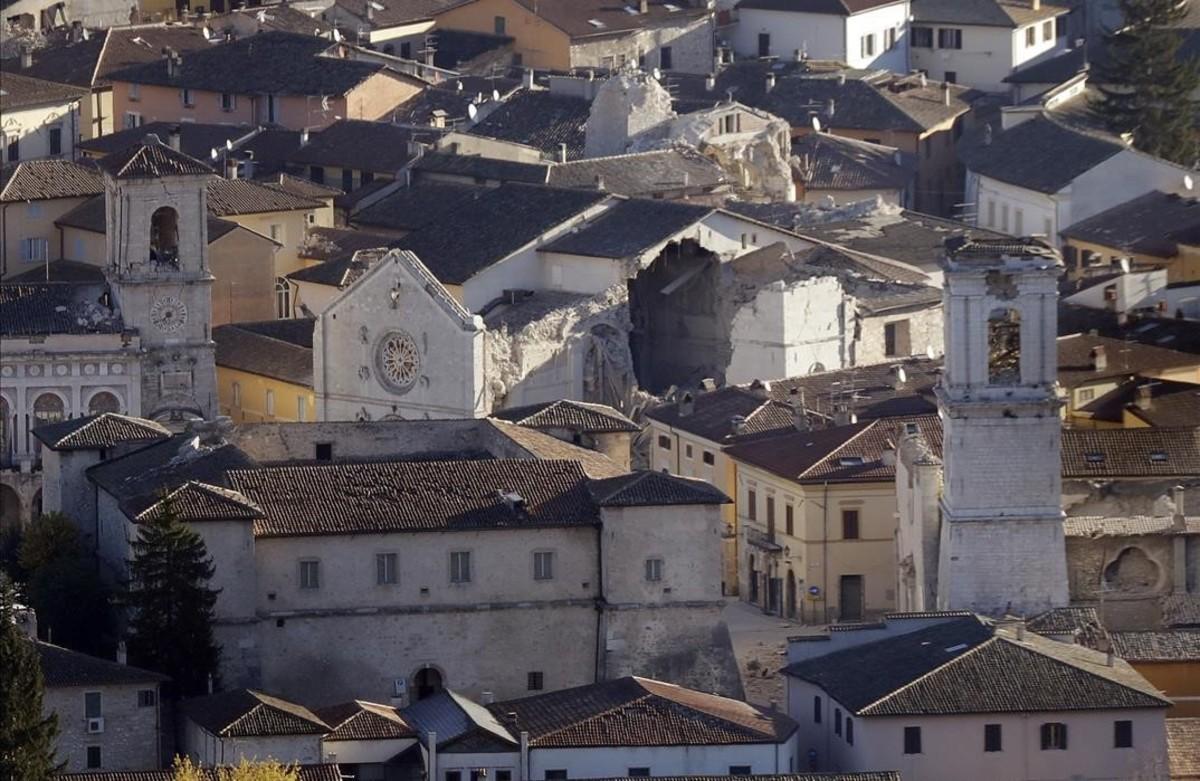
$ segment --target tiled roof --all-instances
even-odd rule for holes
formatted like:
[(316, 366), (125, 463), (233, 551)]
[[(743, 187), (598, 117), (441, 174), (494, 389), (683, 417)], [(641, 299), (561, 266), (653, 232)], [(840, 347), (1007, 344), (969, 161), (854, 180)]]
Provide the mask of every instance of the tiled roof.
[(301, 146), (289, 156), (289, 162), (306, 165), (333, 166), (394, 175), (414, 157), (409, 148), (409, 143), (415, 136), (414, 130), (383, 122), (343, 119), (335, 122), (320, 131), (311, 134), (308, 143)]
[[(69, 227), (101, 234), (106, 233), (106, 204), (104, 195), (97, 195), (85, 201), (55, 220), (55, 225), (59, 227)], [(240, 228), (239, 224), (213, 216), (210, 211), (207, 218), (208, 228), (208, 240), (210, 245), (228, 233)], [(100, 268), (101, 277), (97, 281), (103, 281), (103, 272)], [(17, 278), (11, 278), (5, 282), (15, 282)]]
[(197, 481), (189, 481), (139, 514), (134, 520), (140, 524), (162, 517), (169, 501), (178, 520), (185, 522), (252, 520), (262, 517), (262, 510), (235, 491)]
[[(264, 509), (266, 517), (255, 524), (255, 535), (268, 537), (381, 532), (405, 532), (581, 526), (597, 523), (600, 516), (587, 490), (586, 476), (578, 462), (564, 461), (497, 459), (445, 461), (405, 461), (309, 466), (280, 466), (232, 471), (229, 476), (234, 488)], [(522, 501), (505, 497), (516, 493)]]
[(1012, 84), (1048, 84), (1059, 85), (1079, 74), (1089, 71), (1086, 47), (1078, 46), (1058, 55), (1021, 68), (1006, 77), (1001, 81)]
[(45, 685), (49, 688), (91, 686), (153, 684), (168, 680), (167, 676), (151, 671), (88, 655), (38, 640), (36, 644)]
[(895, 148), (825, 133), (809, 133), (792, 142), (793, 169), (801, 177), (807, 190), (841, 190), (904, 189), (912, 183), (917, 171), (916, 158)]
[[(172, 769), (164, 770), (118, 771), (103, 771), (61, 774), (54, 776), (69, 781), (174, 781), (176, 775)], [(297, 765), (298, 781), (344, 781), (338, 764)], [(198, 768), (203, 781), (222, 781), (217, 768)]]
[[(464, 0), (336, 0), (335, 5), (365, 22), (370, 19), (373, 29), (378, 29), (431, 19), (440, 12), (457, 5), (463, 4)], [(371, 10), (367, 11), (369, 1)]]
[(231, 323), (212, 328), (212, 337), (216, 345), (216, 365), (280, 380), (305, 387), (313, 387), (313, 363), (312, 344), (314, 320), (306, 318), (289, 319), (255, 322)]
[(990, 143), (964, 143), (960, 145), (960, 157), (971, 172), (1023, 188), (1050, 194), (1057, 193), (1083, 174), (1126, 149), (1118, 140), (1082, 131), (1045, 116), (1037, 116), (1002, 132), (994, 132)]
[(577, 160), (553, 165), (549, 172), (549, 184), (563, 187), (596, 188), (598, 176), (605, 191), (624, 196), (649, 196), (656, 193), (684, 190), (688, 192), (706, 192), (730, 183), (729, 178), (718, 164), (695, 150), (679, 148)]
[(1163, 621), (1164, 626), (1173, 627), (1200, 627), (1200, 595), (1190, 594), (1172, 594), (1165, 597), (1161, 600)]
[(546, 184), (551, 165), (544, 163), (527, 163), (497, 159), (479, 155), (455, 154), (440, 152), (427, 152), (413, 164), (413, 170), (424, 173), (433, 173), (471, 178), (475, 180), (494, 180), (502, 182), (520, 182), (534, 184)]
[(397, 244), (398, 239), (389, 238), (382, 246), (358, 249), (348, 253), (340, 253), (338, 257), (320, 264), (300, 269), (287, 275), (290, 280), (334, 287), (341, 289), (347, 287), (359, 278), (366, 270), (383, 257), (382, 251)]
[[(306, 234), (305, 240), (298, 249), (299, 256), (305, 259), (321, 261), (323, 265), (333, 261), (349, 261), (358, 250), (384, 248), (396, 241), (396, 237), (359, 230), (342, 228), (310, 227)], [(339, 274), (330, 283), (335, 285), (339, 284), (343, 275)]]
[(1114, 517), (1098, 516), (1069, 516), (1064, 519), (1064, 532), (1067, 537), (1084, 537), (1089, 538), (1184, 534), (1200, 534), (1200, 518), (1196, 517), (1185, 518), (1183, 529), (1174, 529), (1172, 516), (1157, 516), (1135, 515)]
[(70, 161), (54, 159), (44, 159), (18, 163), (17, 165), (0, 168), (0, 201), (5, 203), (73, 197), (90, 197), (104, 192), (103, 181), (94, 168)]
[(1166, 729), (1170, 778), (1180, 780), (1200, 778), (1200, 751), (1195, 750), (1200, 744), (1200, 718), (1174, 718), (1166, 719)]
[[(902, 781), (899, 771), (867, 771), (865, 772), (828, 772), (769, 774), (755, 774), (747, 776), (738, 776), (749, 781)], [(732, 777), (728, 775), (713, 776), (709, 775), (693, 775), (689, 776), (653, 776), (658, 781), (729, 781)], [(588, 781), (624, 781), (625, 777), (619, 779), (591, 779)]]
[(166, 62), (161, 57), (154, 61), (126, 68), (110, 74), (110, 80), (244, 95), (262, 94), (342, 96), (372, 75), (386, 70), (384, 65), (361, 61), (320, 56), (334, 44), (327, 39), (276, 31), (270, 31), (198, 51), (184, 53), (176, 76), (169, 75)]
[[(1200, 385), (1189, 383), (1136, 376), (1082, 407), (1080, 411), (1089, 414), (1093, 420), (1121, 423), (1126, 412), (1152, 426), (1162, 427), (1185, 426), (1200, 420)], [(1149, 399), (1144, 398), (1145, 393), (1149, 395)]]
[(0, 109), (9, 112), (36, 106), (71, 103), (79, 100), (89, 93), (86, 89), (57, 82), (33, 78), (5, 70), (3, 80), (3, 85), (0, 89)]
[(111, 153), (98, 161), (98, 166), (116, 179), (151, 178), (155, 179), (167, 176), (201, 176), (215, 173), (209, 166), (168, 146), (157, 136), (150, 134), (142, 140), (121, 151)]
[(1200, 631), (1116, 631), (1109, 634), (1114, 652), (1123, 659), (1132, 662), (1190, 661), (1200, 663)]
[[(1140, 373), (1144, 374), (1171, 369), (1200, 366), (1200, 356), (1182, 352), (1164, 347), (1145, 345), (1133, 346), (1119, 339), (1089, 334), (1076, 334), (1057, 338), (1058, 364), (1058, 381), (1066, 388), (1075, 388), (1093, 381), (1114, 377), (1130, 376)], [(1095, 369), (1092, 353), (1097, 348), (1103, 348), (1106, 365), (1101, 369)]]
[(332, 198), (344, 194), (341, 189), (327, 184), (318, 183), (305, 178), (285, 173), (280, 173), (268, 179), (258, 179), (259, 182), (269, 187), (290, 193), (296, 196), (318, 200)]
[(250, 689), (238, 689), (183, 701), (181, 708), (186, 717), (215, 736), (235, 738), (326, 734), (330, 728), (315, 714), (303, 706)]
[(64, 420), (34, 429), (33, 433), (45, 446), (57, 451), (96, 449), (106, 449), (118, 444), (137, 442), (149, 443), (169, 438), (172, 432), (155, 421), (113, 413), (101, 414)]
[(387, 740), (416, 737), (417, 733), (404, 719), (397, 709), (391, 706), (355, 700), (350, 702), (317, 709), (316, 713), (320, 719), (330, 726), (332, 731), (323, 737), (323, 741), (360, 740)]
[(1172, 258), (1178, 251), (1178, 244), (1173, 237), (1174, 233), (1200, 228), (1200, 199), (1157, 191), (1152, 191), (1073, 224), (1061, 232), (1064, 237), (1101, 245), (1123, 251), (1162, 258)]
[(893, 4), (899, 0), (742, 0), (736, 5), (739, 9), (783, 11), (846, 16)]
[(17, 337), (59, 334), (120, 333), (123, 329), (123, 323), (118, 313), (100, 302), (107, 292), (105, 285), (98, 284), (45, 283), (41, 284), (0, 284), (0, 336)]
[[(600, 479), (626, 474), (627, 470), (602, 453), (564, 441), (541, 431), (500, 420), (492, 419), (487, 422), (501, 435), (513, 443), (532, 458), (552, 460), (564, 460), (577, 462), (589, 478)], [(505, 451), (504, 457), (512, 455)]]
[(1070, 11), (1069, 7), (1042, 2), (1035, 7), (1027, 0), (912, 0), (912, 12), (915, 23), (938, 23), (1015, 28), (1066, 14)]
[(149, 134), (153, 134), (166, 143), (173, 129), (179, 132), (180, 152), (200, 160), (208, 160), (212, 148), (224, 148), (227, 141), (235, 141), (255, 132), (253, 128), (242, 126), (204, 123), (155, 121), (133, 128), (123, 129), (82, 141), (77, 145), (79, 149), (99, 155), (106, 155), (122, 151), (141, 141)]
[(556, 160), (560, 159), (561, 145), (566, 143), (568, 159), (576, 159), (583, 156), (584, 140), (584, 127), (590, 113), (590, 102), (581, 98), (553, 94), (544, 90), (523, 90), (515, 94), (467, 131), (471, 134), (524, 144), (541, 150)]
[(206, 21), (215, 31), (234, 29), (232, 24), (227, 24), (235, 14), (254, 20), (257, 32), (274, 30), (299, 34), (325, 36), (332, 30), (332, 26), (328, 24), (319, 17), (314, 17), (302, 10), (285, 4), (273, 4), (268, 7), (236, 9), (223, 16), (210, 16)]
[(630, 507), (672, 505), (696, 505), (729, 504), (732, 500), (722, 492), (703, 480), (682, 477), (655, 471), (637, 471), (629, 474), (593, 481), (590, 486), (597, 503), (603, 507)]
[(555, 401), (504, 409), (494, 412), (492, 417), (537, 429), (561, 429), (589, 433), (638, 432), (641, 427), (615, 408), (604, 404), (563, 399)]
[(942, 715), (1167, 707), (1169, 701), (1122, 659), (1109, 666), (1105, 654), (1079, 646), (1047, 639), (1028, 631), (1020, 641), (1011, 630), (998, 628), (972, 616), (951, 620), (917, 631), (852, 647), (790, 665), (785, 672), (823, 688), (828, 694), (859, 716)]
[(1146, 345), (1164, 347), (1193, 354), (1200, 354), (1200, 331), (1192, 322), (1154, 316), (1120, 315), (1115, 311), (1059, 302), (1059, 335), (1070, 335), (1094, 330), (1102, 335), (1119, 339), (1132, 345)]
[(461, 284), (499, 260), (533, 241), (550, 229), (576, 217), (608, 196), (600, 192), (562, 189), (510, 183), (485, 192), (472, 202), (471, 208), (458, 213), (447, 214), (404, 237), (398, 246), (415, 253), (443, 284)]
[(282, 189), (265, 185), (254, 181), (243, 179), (212, 178), (207, 184), (208, 208), (211, 214), (223, 216), (297, 210), (310, 210), (320, 208), (325, 204), (319, 201), (297, 195)]
[(633, 257), (676, 236), (713, 212), (713, 207), (661, 200), (630, 199), (619, 202), (584, 225), (539, 248), (540, 251), (609, 258), (624, 258)]
[(488, 709), (466, 698), (452, 690), (445, 690), (419, 701), (405, 708), (401, 713), (407, 721), (417, 729), (423, 743), (427, 742), (431, 733), (436, 733), (438, 746), (443, 746), (467, 737), (477, 736), (498, 750), (515, 750), (517, 739)]
[(1032, 618), (1027, 621), (1027, 627), (1030, 631), (1045, 635), (1051, 635), (1072, 634), (1076, 632), (1091, 631), (1102, 627), (1098, 612), (1094, 607), (1062, 607), (1052, 609)]
[(639, 677), (626, 677), (495, 704), (487, 707), (498, 717), (516, 716), (515, 729), (529, 733), (529, 746), (537, 748), (560, 748), (725, 745), (784, 742), (796, 729), (796, 724), (785, 715), (764, 710), (740, 701)]
[[(573, 38), (611, 35), (617, 33), (680, 23), (682, 19), (699, 18), (709, 13), (706, 7), (692, 7), (685, 3), (673, 3), (668, 0), (649, 0), (648, 14), (631, 14), (625, 9), (629, 6), (607, 0), (574, 0), (570, 2), (543, 3), (538, 0), (515, 0), (520, 4)], [(863, 0), (847, 0), (852, 3)], [(601, 23), (596, 25), (591, 20)]]
[(24, 285), (36, 285), (43, 282), (62, 283), (82, 283), (96, 285), (103, 284), (105, 280), (104, 267), (92, 263), (61, 259), (52, 261), (46, 266), (39, 265), (5, 279), (3, 284)]
[(1150, 477), (1186, 476), (1200, 474), (1200, 428), (1139, 428), (1135, 429), (1065, 429), (1062, 433), (1063, 478)]
[[(682, 414), (678, 403), (666, 404), (647, 409), (645, 415), (651, 419), (701, 438), (718, 444), (731, 442), (742, 436), (790, 429), (794, 426), (792, 410), (786, 404), (770, 400), (740, 386), (734, 386), (695, 395), (692, 412)], [(740, 433), (735, 430), (734, 418), (744, 418), (745, 431)]]
[(375, 203), (351, 215), (350, 220), (352, 224), (370, 229), (383, 229), (408, 232), (417, 230), (430, 223), (443, 219), (449, 220), (456, 212), (469, 212), (468, 204), (491, 191), (487, 188), (473, 185), (430, 181), (423, 181), (400, 189)]

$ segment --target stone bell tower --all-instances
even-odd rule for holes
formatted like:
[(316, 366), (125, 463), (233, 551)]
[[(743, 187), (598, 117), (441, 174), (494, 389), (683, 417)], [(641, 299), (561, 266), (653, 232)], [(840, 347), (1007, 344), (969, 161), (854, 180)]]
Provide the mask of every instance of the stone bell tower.
[(938, 592), (939, 609), (967, 609), (991, 615), (1007, 613), (1030, 615), (1068, 603), (1068, 589), (1061, 505), (1060, 404), (1057, 394), (1057, 281), (1063, 267), (1060, 255), (1047, 244), (1037, 239), (968, 240), (960, 238), (947, 241), (944, 284), (945, 372), (937, 392), (944, 433), (944, 478)]
[(210, 335), (212, 278), (208, 263), (206, 184), (214, 172), (208, 166), (163, 144), (156, 135), (148, 135), (143, 141), (98, 161), (105, 180), (108, 282), (127, 329), (137, 330), (142, 350), (142, 416), (163, 421), (213, 416), (217, 408), (214, 344)]

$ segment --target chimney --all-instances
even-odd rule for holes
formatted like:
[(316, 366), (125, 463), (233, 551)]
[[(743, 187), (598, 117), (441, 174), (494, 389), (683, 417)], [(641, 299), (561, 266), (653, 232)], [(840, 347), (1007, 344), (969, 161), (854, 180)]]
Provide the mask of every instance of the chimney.
[(774, 72), (769, 72), (766, 74), (765, 91), (769, 93), (773, 90), (775, 86), (776, 78)]
[(1040, 0), (1030, 0), (1031, 9), (1034, 11), (1040, 10)]
[(368, 0), (366, 9), (367, 13), (367, 21), (373, 23), (374, 19), (374, 8), (372, 2)]
[(754, 379), (749, 386), (749, 392), (757, 398), (764, 400), (770, 399), (770, 382)]
[(300, 146), (302, 147), (306, 146), (309, 142), (310, 138), (310, 132), (308, 128), (305, 128), (300, 131)]
[(225, 178), (230, 180), (237, 179), (238, 165), (237, 159), (226, 155), (225, 162)]
[(794, 50), (794, 62), (803, 62), (805, 58), (804, 54), (804, 50), (799, 48)]
[(594, 184), (596, 189), (600, 191), (605, 191), (605, 184), (603, 176), (598, 174), (595, 178)]
[(945, 106), (949, 106), (951, 101), (951, 90), (949, 82), (942, 82), (941, 87), (943, 99), (943, 103)]
[(1152, 395), (1154, 382), (1147, 382), (1138, 386), (1136, 390), (1136, 398), (1135, 403), (1137, 407), (1143, 410), (1151, 409), (1153, 405), (1153, 399)]
[(717, 385), (715, 379), (711, 378), (702, 378), (699, 384), (701, 392), (707, 393), (716, 390)]
[(519, 750), (520, 754), (519, 761), (520, 765), (519, 770), (519, 781), (529, 781), (530, 774), (529, 761), (529, 735), (528, 731), (521, 731), (519, 734)]
[(838, 403), (835, 407), (833, 418), (833, 426), (843, 426), (852, 424), (857, 422), (857, 416), (849, 408), (847, 404), (843, 403)]
[(169, 78), (175, 78), (178, 73), (178, 63), (175, 56), (175, 52), (169, 47), (164, 47), (162, 51), (163, 56), (166, 62), (167, 74)]
[(566, 163), (568, 158), (568, 148), (566, 143), (560, 143), (560, 158), (559, 162)]
[(733, 416), (730, 420), (731, 428), (733, 435), (740, 435), (746, 433), (747, 425), (745, 417), (738, 415), (739, 416)]
[(434, 66), (434, 62), (436, 51), (431, 48), (426, 48), (424, 52), (424, 64), (428, 66)]
[(837, 79), (838, 86), (844, 86), (846, 82), (846, 75), (844, 71), (840, 71), (838, 74)]
[(985, 123), (983, 129), (983, 136), (982, 141), (984, 146), (989, 146), (992, 144), (993, 136), (993, 131), (990, 123)]
[[(1183, 485), (1176, 485), (1172, 490), (1172, 494), (1174, 507), (1172, 519), (1172, 529), (1178, 531), (1182, 531), (1186, 529), (1185, 503), (1184, 504), (1185, 490)], [(1176, 582), (1177, 589), (1179, 585), (1179, 580), (1177, 577)]]
[(923, 88), (927, 87), (928, 83), (927, 75), (925, 71), (919, 71), (918, 75), (920, 87)]
[(71, 24), (71, 39), (72, 43), (80, 43), (83, 39), (83, 29), (82, 22), (78, 20), (74, 20)]
[(826, 109), (826, 113), (829, 118), (832, 118), (835, 114), (836, 105), (834, 99), (830, 98), (827, 103)]
[(214, 678), (212, 673), (207, 674), (207, 680), (206, 685), (207, 693), (211, 695), (214, 693)]
[(33, 61), (32, 48), (27, 45), (21, 46), (20, 55), (20, 65), (21, 69), (28, 69), (32, 67)]
[(794, 428), (798, 431), (805, 431), (809, 430), (809, 424), (807, 413), (805, 397), (803, 388), (799, 388), (793, 387), (789, 392), (789, 402), (792, 409)]
[(123, 640), (118, 643), (116, 651), (116, 660), (118, 664), (124, 665), (128, 665), (127, 656), (127, 648), (126, 644)]
[[(1114, 650), (1110, 645), (1107, 651), (1106, 656), (1106, 664), (1109, 668), (1115, 666), (1116, 655)], [(1034, 0), (1035, 4), (1038, 0)]]
[(893, 444), (889, 442), (885, 448), (881, 452), (881, 463), (885, 466), (890, 467), (894, 467), (896, 463), (896, 450)]
[(436, 109), (431, 112), (431, 125), (435, 128), (444, 129), (446, 125), (447, 112), (443, 109)]
[(1091, 365), (1093, 371), (1103, 371), (1107, 369), (1107, 363), (1106, 348), (1102, 345), (1097, 345), (1091, 349), (1090, 353)]
[(177, 124), (172, 126), (171, 126), (168, 132), (168, 146), (177, 152), (181, 150), (181, 126)]
[(705, 83), (705, 87), (706, 91), (714, 91), (716, 84), (716, 78), (715, 74), (709, 74), (706, 78)]
[(485, 705), (489, 705), (495, 703), (495, 697), (494, 692), (490, 691), (481, 692), (480, 704)]
[(639, 5), (638, 9), (640, 14), (644, 15), (649, 13), (648, 0), (639, 0)]
[(1016, 639), (1019, 641), (1025, 641), (1025, 636), (1026, 626), (1024, 617), (1017, 622), (1016, 629)]
[(522, 74), (522, 85), (526, 90), (534, 88), (535, 74), (533, 68), (526, 68)]
[(694, 396), (689, 392), (685, 392), (681, 397), (678, 403), (677, 408), (679, 417), (687, 417), (694, 413)]

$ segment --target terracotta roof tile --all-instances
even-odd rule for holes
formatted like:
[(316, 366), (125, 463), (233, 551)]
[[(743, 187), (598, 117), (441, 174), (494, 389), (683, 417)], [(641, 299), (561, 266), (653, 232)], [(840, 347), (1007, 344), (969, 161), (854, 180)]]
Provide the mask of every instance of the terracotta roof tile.
[(9, 112), (28, 107), (55, 104), (62, 104), (78, 101), (89, 93), (86, 89), (57, 82), (34, 78), (6, 71), (3, 77), (3, 85), (0, 89), (0, 109)]
[(214, 178), (207, 183), (208, 212), (218, 216), (223, 216), (297, 210), (312, 210), (325, 206), (322, 202), (298, 195), (278, 187), (273, 187), (246, 179), (234, 179)]
[(681, 477), (655, 471), (639, 471), (630, 474), (592, 481), (591, 492), (601, 507), (629, 507), (646, 506), (727, 504), (731, 502), (729, 497), (703, 480)]
[(167, 500), (171, 503), (177, 519), (186, 522), (241, 520), (253, 520), (263, 516), (261, 509), (235, 491), (197, 481), (190, 481), (136, 516), (135, 522), (142, 523), (158, 518), (165, 512)]
[(1062, 433), (1062, 461), (1064, 478), (1150, 477), (1168, 477), (1200, 474), (1200, 428), (1182, 428), (1099, 429), (1065, 429)]
[(1119, 657), (1132, 662), (1181, 661), (1200, 662), (1200, 631), (1119, 631), (1110, 633), (1113, 650)]
[(124, 150), (107, 155), (98, 161), (98, 166), (116, 179), (149, 178), (159, 178), (169, 176), (201, 176), (210, 175), (215, 172), (205, 163), (176, 151), (163, 143), (159, 137), (152, 134), (146, 136), (144, 140), (129, 147)]
[[(161, 770), (88, 772), (59, 775), (55, 777), (74, 781), (174, 781), (175, 775), (172, 769)], [(322, 764), (320, 765), (298, 765), (298, 781), (343, 781), (338, 764)], [(201, 777), (207, 781), (222, 781), (216, 768), (200, 768)]]
[(119, 313), (101, 302), (108, 289), (102, 284), (45, 283), (41, 284), (0, 284), (0, 336), (12, 337), (63, 334), (120, 333), (123, 329), (123, 323)]
[(1170, 777), (1181, 780), (1200, 778), (1200, 737), (1200, 718), (1172, 718), (1166, 720), (1166, 727)]
[(590, 113), (590, 103), (582, 98), (553, 94), (544, 90), (523, 90), (514, 95), (467, 131), (471, 134), (533, 146), (558, 161), (561, 154), (561, 145), (565, 144), (569, 161), (583, 157), (584, 139), (584, 126)]
[(619, 411), (607, 405), (589, 402), (582, 402), (564, 399), (550, 402), (503, 409), (493, 413), (493, 417), (515, 423), (525, 427), (539, 429), (560, 429), (585, 433), (637, 432), (642, 428)]
[[(1058, 381), (1066, 388), (1071, 389), (1099, 380), (1143, 374), (1183, 367), (1200, 367), (1200, 356), (1171, 349), (1147, 345), (1133, 345), (1120, 339), (1090, 334), (1075, 334), (1057, 338), (1058, 364)], [(1106, 356), (1103, 368), (1096, 369), (1092, 352), (1101, 348)]]
[(86, 686), (154, 684), (168, 680), (167, 676), (158, 673), (109, 660), (96, 657), (40, 641), (35, 641), (45, 684), (48, 688)]
[(103, 181), (94, 168), (67, 160), (45, 159), (23, 162), (13, 166), (6, 166), (0, 169), (0, 202), (12, 202), (74, 197), (90, 197), (104, 192)]
[(317, 709), (316, 714), (333, 730), (322, 739), (325, 741), (354, 740), (387, 740), (405, 738), (415, 738), (417, 733), (396, 708), (386, 705), (356, 700), (350, 702)]
[(212, 734), (221, 737), (258, 737), (296, 735), (319, 735), (329, 732), (329, 726), (310, 710), (300, 705), (250, 689), (238, 689), (183, 701), (181, 708), (186, 717)]
[(59, 451), (109, 448), (117, 444), (140, 442), (146, 444), (167, 439), (172, 433), (155, 421), (113, 413), (103, 413), (96, 415), (71, 419), (33, 429), (34, 436), (50, 449)]

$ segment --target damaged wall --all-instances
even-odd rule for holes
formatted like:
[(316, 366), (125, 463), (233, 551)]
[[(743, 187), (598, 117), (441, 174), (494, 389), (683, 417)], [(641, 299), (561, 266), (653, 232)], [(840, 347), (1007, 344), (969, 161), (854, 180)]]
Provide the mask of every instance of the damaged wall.
[[(919, 355), (941, 356), (943, 352), (944, 334), (942, 306), (938, 303), (924, 308), (896, 313), (886, 313), (861, 319), (858, 339), (853, 347), (852, 365), (867, 365)], [(894, 327), (896, 336), (894, 352), (888, 353), (887, 329), (890, 324)]]
[(588, 120), (585, 125), (585, 158), (625, 154), (635, 137), (670, 120), (675, 117), (670, 94), (656, 79), (646, 73), (623, 69), (601, 86), (592, 102)]
[[(711, 13), (699, 18), (686, 18), (645, 27), (616, 35), (577, 38), (570, 44), (570, 65), (574, 68), (596, 67), (613, 69), (627, 63), (637, 64), (644, 57), (644, 67), (698, 74), (711, 72), (713, 64), (713, 48), (714, 22)], [(664, 47), (670, 48), (670, 55), (664, 55)]]

